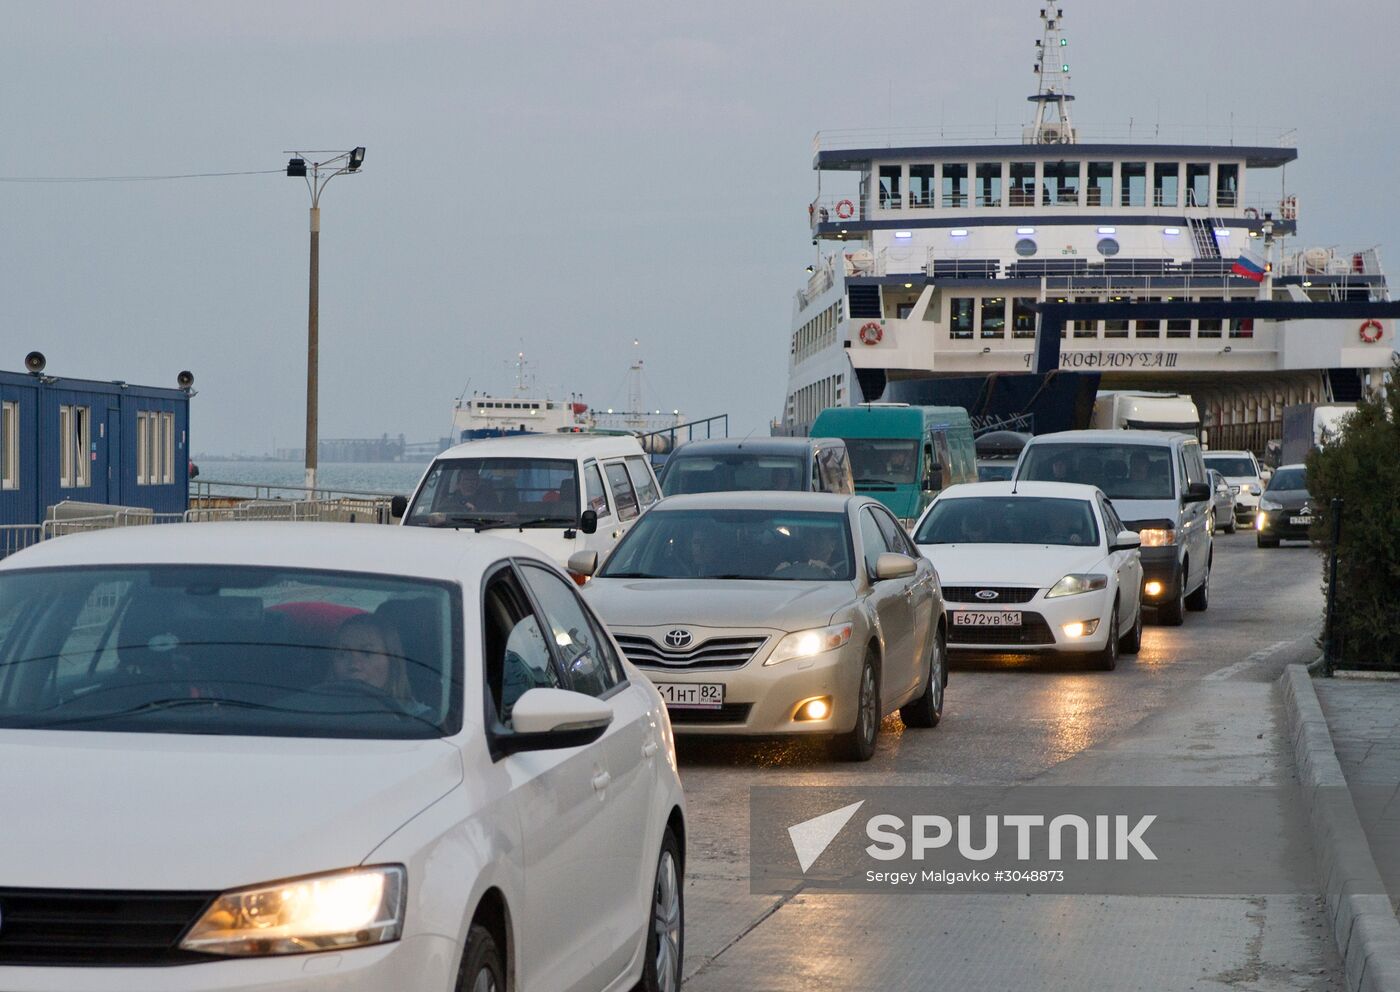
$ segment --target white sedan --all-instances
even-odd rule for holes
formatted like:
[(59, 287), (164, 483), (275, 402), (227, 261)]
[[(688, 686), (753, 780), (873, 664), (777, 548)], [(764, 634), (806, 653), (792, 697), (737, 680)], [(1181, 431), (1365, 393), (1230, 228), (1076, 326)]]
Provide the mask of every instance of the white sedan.
[(485, 536), (464, 545), (435, 532), (332, 524), (234, 523), (132, 528), (50, 541), (0, 562), (0, 794), (9, 798), (0, 833), (0, 987), (10, 992), (200, 992), (441, 990), (677, 989), (682, 962), (684, 806), (667, 712), (652, 684), (627, 663), (565, 574), (522, 543)]
[(914, 540), (938, 571), (948, 615), (949, 651), (990, 651), (1002, 653), (1087, 653), (1098, 667), (1114, 669), (1120, 653), (1135, 654), (1140, 648), (1142, 624), (1142, 577), (1138, 536), (1124, 525), (1105, 496), (1096, 487), (1058, 483), (998, 482), (951, 486), (928, 507), (914, 528)]

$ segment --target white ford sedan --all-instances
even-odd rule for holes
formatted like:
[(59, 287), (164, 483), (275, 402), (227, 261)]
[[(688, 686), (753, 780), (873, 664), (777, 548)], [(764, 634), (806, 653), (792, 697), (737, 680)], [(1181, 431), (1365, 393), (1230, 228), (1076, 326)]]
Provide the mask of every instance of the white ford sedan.
[(429, 531), (330, 524), (234, 523), (132, 528), (51, 541), (0, 562), (0, 871), (0, 987), (10, 992), (188, 992), (452, 990), (676, 989), (682, 973), (684, 809), (667, 712), (652, 684), (628, 664), (563, 572), (522, 543), (489, 537), (461, 543)]
[(988, 651), (1013, 654), (1051, 652), (1088, 654), (1096, 666), (1113, 670), (1121, 653), (1136, 654), (1140, 647), (1142, 624), (1142, 575), (1138, 536), (1122, 524), (1110, 501), (1094, 486), (1033, 482), (993, 482), (950, 487), (927, 508), (914, 528), (914, 541), (938, 570), (948, 614), (949, 651)]

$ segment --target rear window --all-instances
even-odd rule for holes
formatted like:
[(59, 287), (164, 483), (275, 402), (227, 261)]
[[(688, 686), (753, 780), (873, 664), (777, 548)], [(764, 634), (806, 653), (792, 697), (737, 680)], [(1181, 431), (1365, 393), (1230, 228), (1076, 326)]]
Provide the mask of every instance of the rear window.
[(1097, 486), (1111, 499), (1173, 499), (1175, 494), (1171, 447), (1140, 444), (1067, 444), (1048, 443), (1029, 445), (1016, 478), (1022, 481), (1064, 482)]
[(1257, 475), (1257, 470), (1251, 459), (1234, 456), (1215, 456), (1205, 455), (1205, 463), (1208, 468), (1217, 471), (1227, 477), (1253, 477)]
[(460, 594), (447, 584), (359, 574), (239, 567), (174, 565), (17, 571), (0, 574), (0, 603), (18, 604), (18, 618), (0, 638), (0, 728), (249, 736), (411, 739), (446, 737), (460, 730), (462, 685)]

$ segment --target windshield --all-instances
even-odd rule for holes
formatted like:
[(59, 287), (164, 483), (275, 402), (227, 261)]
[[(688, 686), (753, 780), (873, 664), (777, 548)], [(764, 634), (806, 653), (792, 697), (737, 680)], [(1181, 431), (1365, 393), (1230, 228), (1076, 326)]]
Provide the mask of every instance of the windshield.
[(654, 511), (643, 516), (621, 542), (599, 574), (600, 578), (705, 578), (812, 581), (853, 580), (855, 571), (846, 514), (834, 513), (717, 509)]
[(1048, 444), (1031, 444), (1017, 475), (1017, 480), (1077, 483), (1097, 486), (1111, 499), (1171, 499), (1174, 495), (1171, 447), (1139, 444)]
[(121, 732), (375, 739), (419, 739), (447, 736), (461, 729), (460, 599), (446, 584), (357, 574), (218, 566), (163, 565), (0, 572), (0, 727)]
[(873, 485), (912, 485), (917, 479), (919, 456), (918, 441), (905, 439), (857, 439), (845, 440), (849, 455), (856, 487)]
[(934, 504), (915, 534), (916, 544), (1019, 544), (1089, 546), (1099, 544), (1099, 533), (1091, 505), (1084, 500), (1019, 496), (944, 499)]
[(680, 454), (672, 459), (667, 467), (662, 487), (664, 495), (728, 491), (805, 491), (807, 475), (804, 459), (794, 456), (740, 452)]
[(1258, 472), (1251, 459), (1235, 456), (1208, 456), (1204, 458), (1207, 468), (1216, 470), (1224, 476), (1237, 478), (1242, 477), (1250, 478), (1257, 477)]
[(523, 458), (462, 458), (438, 460), (430, 470), (405, 521), (408, 525), (433, 526), (453, 526), (496, 523), (513, 525), (570, 527), (576, 525), (580, 513), (576, 464), (572, 461)]
[(1276, 470), (1265, 491), (1307, 491), (1307, 486), (1305, 469), (1300, 468)]

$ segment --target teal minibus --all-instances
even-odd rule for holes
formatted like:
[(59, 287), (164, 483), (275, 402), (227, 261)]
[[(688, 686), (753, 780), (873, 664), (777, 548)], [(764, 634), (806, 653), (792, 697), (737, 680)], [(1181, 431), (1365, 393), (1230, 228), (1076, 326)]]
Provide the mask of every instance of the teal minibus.
[(976, 453), (970, 421), (965, 408), (872, 403), (848, 407), (833, 407), (822, 411), (812, 424), (811, 435), (818, 437), (836, 437), (846, 441), (856, 492), (879, 500), (908, 527), (940, 491), (955, 484), (977, 481)]

